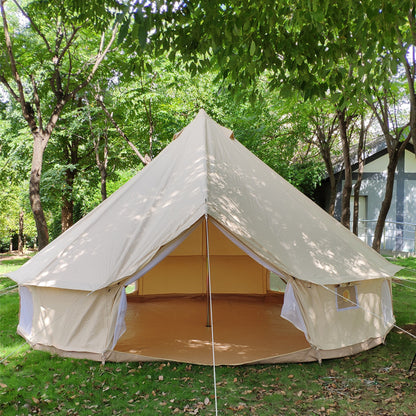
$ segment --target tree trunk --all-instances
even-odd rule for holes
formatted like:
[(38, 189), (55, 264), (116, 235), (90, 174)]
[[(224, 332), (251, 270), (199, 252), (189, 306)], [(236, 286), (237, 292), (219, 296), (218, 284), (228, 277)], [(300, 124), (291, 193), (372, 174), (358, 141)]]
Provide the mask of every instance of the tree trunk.
[(61, 218), (61, 231), (64, 232), (68, 229), (73, 225), (73, 213), (74, 209), (73, 194), (72, 192), (74, 180), (76, 174), (74, 170), (67, 169), (65, 173), (65, 179), (66, 189), (64, 189), (62, 195)]
[(101, 200), (103, 201), (108, 198), (107, 197), (106, 181), (107, 177), (107, 170), (104, 168), (100, 168), (101, 184)]
[(32, 169), (31, 170), (29, 184), (29, 195), (31, 207), (33, 213), (37, 231), (38, 239), (38, 244), (39, 250), (43, 249), (49, 242), (49, 237), (48, 228), (41, 201), (40, 194), (40, 185), (42, 166), (43, 156), (45, 147), (44, 142), (48, 140), (43, 137), (43, 133), (36, 131), (32, 132), (34, 141), (33, 142)]
[(389, 162), (387, 170), (387, 178), (386, 182), (385, 195), (382, 203), (380, 212), (377, 220), (372, 247), (378, 252), (380, 252), (381, 244), (381, 240), (385, 223), (386, 218), (391, 205), (392, 198), (393, 194), (395, 174), (396, 169), (398, 162), (399, 154), (396, 150), (393, 155), (390, 155)]
[[(79, 161), (78, 149), (79, 147), (79, 140), (77, 137), (73, 137), (67, 141), (69, 142), (63, 144), (63, 151), (66, 162), (72, 166), (71, 168), (67, 168), (65, 172), (65, 186), (62, 193), (61, 220), (61, 231), (63, 232), (70, 228), (74, 224), (73, 215), (74, 210), (73, 191), (74, 181), (78, 172), (77, 168)], [(79, 101), (78, 105), (80, 108), (81, 104)]]
[(24, 248), (24, 214), (23, 210), (20, 210), (19, 217), (19, 224), (18, 243), (18, 252), (21, 256), (23, 254)]
[(353, 206), (353, 233), (358, 236), (359, 214), (359, 203), (360, 191), (362, 180), (363, 173), (364, 169), (364, 161), (361, 153), (359, 157), (359, 159), (358, 176), (355, 184), (353, 190), (354, 199)]
[(328, 213), (333, 217), (335, 213), (335, 206), (337, 182), (334, 172), (333, 164), (331, 156), (331, 149), (336, 128), (336, 117), (334, 117), (329, 125), (325, 122), (325, 118), (321, 117), (310, 117), (315, 127), (315, 133), (319, 150), (322, 158), (324, 162), (329, 179), (330, 187), (330, 195), (328, 207)]
[[(414, 17), (415, 10), (414, 5), (409, 11), (408, 15), (409, 25), (411, 30), (412, 42), (412, 48), (405, 48), (409, 51), (402, 56), (402, 62), (404, 67), (409, 89), (410, 113), (409, 122), (411, 139), (414, 147), (414, 151), (416, 154), (416, 93), (415, 89), (416, 71), (416, 55), (415, 51), (416, 39), (416, 28), (415, 15)], [(399, 36), (399, 42), (403, 45), (402, 41)]]
[(330, 196), (329, 200), (328, 213), (332, 216), (334, 216), (335, 211), (336, 189), (336, 185), (337, 185), (334, 173), (332, 162), (330, 155), (324, 155), (321, 150), (321, 153), (324, 160), (329, 179), (330, 187)]
[(147, 106), (145, 99), (143, 101), (147, 116), (149, 125), (149, 155), (150, 159), (153, 159), (153, 146), (154, 126), (154, 122), (152, 114), (151, 101), (151, 99), (149, 99), (148, 104)]
[(98, 136), (97, 140), (94, 140), (94, 147), (97, 167), (98, 167), (100, 173), (101, 193), (101, 201), (103, 202), (107, 197), (107, 193), (106, 182), (107, 178), (108, 156), (108, 135), (107, 122), (106, 127), (104, 134), (104, 139), (103, 158), (101, 161), (100, 157), (100, 148), (99, 150), (101, 138), (102, 137)]
[(358, 174), (356, 182), (353, 191), (354, 195), (353, 216), (353, 233), (358, 236), (359, 216), (359, 201), (360, 191), (364, 169), (364, 156), (365, 140), (368, 129), (371, 123), (371, 120), (367, 127), (365, 127), (364, 122), (364, 117), (362, 114), (361, 119), (361, 123), (359, 136), (359, 140), (357, 152), (358, 156)]
[(343, 188), (342, 193), (342, 201), (341, 222), (346, 228), (350, 229), (350, 200), (352, 188), (352, 174), (350, 156), (350, 148), (348, 136), (347, 131), (348, 127), (348, 123), (345, 117), (346, 110), (338, 111), (338, 120), (341, 140), (343, 153), (344, 165), (345, 179)]

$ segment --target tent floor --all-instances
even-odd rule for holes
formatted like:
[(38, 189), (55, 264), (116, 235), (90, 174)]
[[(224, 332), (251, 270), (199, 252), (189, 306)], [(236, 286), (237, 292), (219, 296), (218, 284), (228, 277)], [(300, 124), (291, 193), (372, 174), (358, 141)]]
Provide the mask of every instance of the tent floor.
[[(170, 297), (138, 301), (138, 298), (128, 296), (128, 305), (126, 315), (126, 330), (114, 349), (120, 352), (151, 358), (208, 365), (212, 365), (211, 327), (206, 327), (207, 319), (207, 300), (201, 296)], [(216, 296), (213, 300), (213, 323), (215, 347), (215, 359), (217, 365), (235, 365), (255, 362), (278, 356), (292, 353), (310, 348), (303, 333), (286, 320), (280, 317), (281, 307), (281, 297), (275, 296), (269, 297), (231, 296)]]

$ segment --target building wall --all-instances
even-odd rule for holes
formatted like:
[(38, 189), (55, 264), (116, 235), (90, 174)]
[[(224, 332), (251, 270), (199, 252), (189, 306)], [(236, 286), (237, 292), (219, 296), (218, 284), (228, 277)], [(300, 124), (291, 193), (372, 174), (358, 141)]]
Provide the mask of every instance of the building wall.
[[(396, 176), (393, 193), (392, 203), (387, 218), (382, 244), (383, 249), (399, 251), (414, 251), (415, 245), (415, 227), (409, 224), (416, 224), (416, 159), (413, 153), (407, 150), (399, 161), (396, 171)], [(385, 189), (387, 173), (388, 155), (384, 154), (366, 164), (364, 170), (360, 194), (366, 197), (367, 203), (366, 218), (367, 222), (365, 227), (360, 227), (360, 237), (371, 246), (375, 225), (385, 193)], [(344, 180), (340, 180), (338, 185), (335, 216), (338, 220), (341, 216), (341, 199)], [(353, 173), (353, 184), (357, 177), (357, 169)]]

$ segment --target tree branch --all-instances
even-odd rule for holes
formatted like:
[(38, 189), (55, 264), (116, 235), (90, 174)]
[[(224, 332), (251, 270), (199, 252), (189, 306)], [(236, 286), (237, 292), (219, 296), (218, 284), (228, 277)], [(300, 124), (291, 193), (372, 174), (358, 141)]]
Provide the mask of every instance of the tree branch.
[(78, 92), (89, 84), (102, 61), (111, 47), (116, 37), (117, 32), (118, 28), (118, 23), (116, 23), (113, 28), (110, 39), (107, 45), (103, 51), (98, 53), (95, 59), (95, 63), (88, 76), (84, 80), (81, 84), (74, 88), (74, 90), (70, 93), (71, 97), (75, 97)]
[(98, 104), (100, 105), (107, 117), (111, 122), (114, 126), (120, 135), (125, 139), (128, 144), (132, 149), (137, 156), (139, 157), (143, 164), (147, 165), (151, 160), (148, 155), (143, 156), (140, 152), (128, 138), (118, 125), (106, 107), (101, 97), (97, 94), (95, 98)]
[(42, 131), (43, 125), (41, 111), (40, 104), (40, 100), (36, 84), (35, 80), (33, 75), (31, 74), (30, 76), (33, 88), (33, 91), (34, 101), (37, 111), (37, 115), (39, 127)]
[[(23, 109), (25, 101), (23, 86), (18, 72), (16, 63), (12, 47), (11, 39), (9, 33), (8, 24), (4, 7), (4, 3), (3, 0), (0, 0), (0, 10), (2, 15), (3, 23), (3, 28), (5, 37), (5, 41), (7, 50), (7, 53), (9, 57), (12, 75), (16, 82), (18, 89), (19, 94), (18, 95), (18, 100), (22, 106), (22, 110)], [(23, 111), (25, 115), (25, 110), (23, 110)]]
[(81, 28), (81, 26), (77, 26), (79, 27), (73, 27), (73, 30), (62, 51), (57, 58), (57, 65), (60, 65), (61, 61), (62, 61), (63, 57), (72, 44), (73, 41), (76, 35)]
[(53, 52), (48, 41), (47, 40), (45, 36), (38, 27), (33, 20), (24, 10), (16, 0), (13, 0), (13, 1), (25, 18), (29, 20), (30, 24), (33, 28), (43, 40), (49, 52), (52, 54)]
[(18, 102), (19, 102), (19, 97), (16, 93), (12, 88), (6, 79), (3, 75), (0, 75), (0, 82), (2, 82), (10, 93), (14, 99)]

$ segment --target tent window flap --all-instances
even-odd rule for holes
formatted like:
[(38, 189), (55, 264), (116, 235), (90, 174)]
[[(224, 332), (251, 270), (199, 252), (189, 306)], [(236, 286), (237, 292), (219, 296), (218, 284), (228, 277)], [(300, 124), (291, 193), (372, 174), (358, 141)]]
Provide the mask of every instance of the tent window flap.
[(336, 294), (337, 309), (338, 311), (351, 309), (355, 309), (359, 307), (358, 302), (357, 293), (357, 289), (356, 285), (352, 285), (348, 286), (338, 286), (336, 289), (337, 296)]

